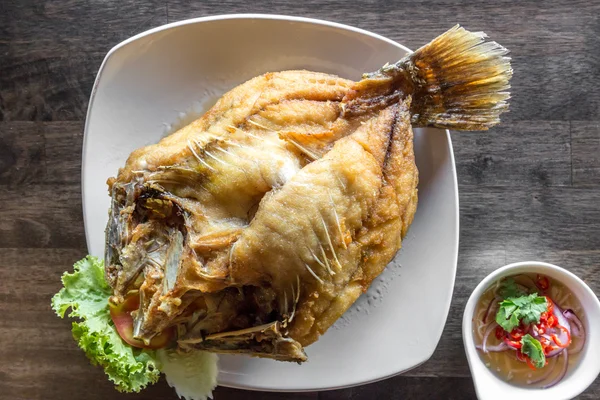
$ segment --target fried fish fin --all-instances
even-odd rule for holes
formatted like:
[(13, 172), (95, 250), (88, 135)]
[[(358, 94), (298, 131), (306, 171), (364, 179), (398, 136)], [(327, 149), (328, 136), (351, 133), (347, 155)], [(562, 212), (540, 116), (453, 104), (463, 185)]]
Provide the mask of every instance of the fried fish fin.
[(396, 102), (399, 98), (408, 95), (412, 97), (411, 113), (413, 125), (421, 127), (430, 126), (447, 129), (466, 130), (486, 130), (500, 122), (499, 115), (508, 110), (509, 88), (509, 81), (513, 74), (507, 49), (495, 42), (485, 40), (487, 36), (482, 32), (470, 32), (457, 25), (429, 43), (395, 63), (387, 65), (372, 73), (366, 73), (355, 88), (355, 92), (347, 98), (346, 112), (354, 114), (362, 112), (366, 109)]

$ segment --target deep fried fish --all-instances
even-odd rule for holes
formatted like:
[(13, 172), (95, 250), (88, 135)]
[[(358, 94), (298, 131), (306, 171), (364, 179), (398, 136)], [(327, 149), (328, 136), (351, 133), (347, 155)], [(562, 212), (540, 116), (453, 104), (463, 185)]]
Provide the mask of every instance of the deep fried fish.
[(111, 301), (119, 303), (134, 289), (140, 297), (140, 309), (134, 313), (134, 336), (147, 341), (165, 329), (175, 326), (180, 349), (198, 348), (218, 352), (243, 353), (282, 360), (305, 361), (304, 347), (316, 341), (356, 300), (394, 257), (413, 219), (417, 204), (418, 172), (414, 161), (412, 125), (467, 130), (485, 130), (499, 122), (499, 115), (506, 110), (511, 69), (506, 49), (494, 42), (486, 42), (482, 33), (471, 33), (457, 26), (397, 63), (386, 66), (356, 82), (321, 73), (305, 71), (286, 71), (259, 76), (229, 91), (203, 117), (157, 143), (134, 151), (116, 177), (108, 180), (112, 202), (106, 234), (106, 276), (115, 293)]

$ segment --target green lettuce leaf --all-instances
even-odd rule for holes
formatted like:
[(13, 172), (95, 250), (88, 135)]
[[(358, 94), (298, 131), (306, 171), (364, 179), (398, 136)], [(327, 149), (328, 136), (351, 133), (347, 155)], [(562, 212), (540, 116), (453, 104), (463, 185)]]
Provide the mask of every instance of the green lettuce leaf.
[(108, 301), (111, 294), (110, 289), (104, 278), (104, 269), (102, 260), (89, 256), (74, 264), (74, 274), (65, 273), (62, 278), (63, 287), (52, 299), (52, 307), (59, 317), (63, 318), (70, 307), (69, 317), (75, 317), (81, 320), (72, 324), (72, 333), (79, 346), (85, 353), (94, 365), (100, 365), (119, 391), (128, 392), (138, 392), (149, 384), (157, 382), (160, 374), (158, 362), (153, 351), (134, 348), (123, 342), (116, 330), (110, 316)]

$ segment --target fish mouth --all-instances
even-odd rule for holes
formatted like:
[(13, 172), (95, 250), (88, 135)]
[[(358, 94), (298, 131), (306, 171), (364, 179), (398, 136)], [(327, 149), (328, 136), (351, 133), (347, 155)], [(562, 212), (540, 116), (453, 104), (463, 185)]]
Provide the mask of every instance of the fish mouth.
[(120, 302), (132, 285), (136, 286), (136, 281), (148, 264), (163, 271), (165, 292), (173, 288), (179, 261), (182, 255), (184, 238), (187, 234), (183, 209), (167, 192), (158, 187), (144, 183), (141, 179), (126, 183), (113, 182), (109, 219), (106, 230), (105, 264), (106, 268), (106, 279), (114, 290), (115, 302)]
[[(120, 304), (131, 292), (140, 297), (139, 309), (132, 312), (134, 337), (148, 343), (155, 336), (167, 329), (175, 329), (178, 349), (185, 351), (196, 349), (219, 353), (244, 354), (283, 361), (304, 362), (307, 358), (302, 345), (288, 335), (287, 326), (289, 315), (280, 313), (277, 292), (269, 286), (238, 286), (229, 279), (226, 269), (197, 269), (205, 266), (211, 263), (194, 250), (191, 232), (193, 222), (183, 200), (156, 183), (148, 181), (147, 176), (141, 175), (128, 182), (109, 181), (111, 204), (106, 232), (105, 277), (114, 292), (110, 302)], [(206, 291), (190, 285), (186, 277), (192, 271), (205, 283)], [(235, 240), (228, 239), (224, 242), (231, 247)]]

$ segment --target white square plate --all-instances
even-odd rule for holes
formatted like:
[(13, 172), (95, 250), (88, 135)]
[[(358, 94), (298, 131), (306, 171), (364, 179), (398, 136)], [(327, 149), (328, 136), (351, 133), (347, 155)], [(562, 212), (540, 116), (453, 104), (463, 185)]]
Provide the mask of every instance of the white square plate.
[[(131, 38), (113, 48), (106, 57), (96, 79), (90, 102), (85, 129), (82, 178), (85, 227), (90, 254), (102, 256), (104, 247), (104, 232), (109, 205), (106, 178), (114, 176), (134, 149), (157, 141), (174, 125), (181, 125), (188, 115), (204, 110), (226, 91), (255, 76), (270, 71), (305, 69), (330, 73), (357, 80), (362, 73), (376, 70), (387, 62), (395, 62), (407, 53), (408, 49), (390, 40), (366, 31), (325, 21), (269, 15), (229, 15), (183, 21), (157, 28)], [(250, 389), (284, 391), (322, 390), (351, 386), (383, 379), (413, 368), (429, 359), (438, 344), (447, 316), (454, 284), (458, 247), (458, 192), (453, 153), (449, 133), (439, 129), (415, 129), (415, 153), (420, 174), (418, 210), (401, 251), (371, 287), (319, 341), (306, 349), (309, 361), (301, 365), (236, 355), (220, 356), (219, 385)], [(414, 326), (419, 327), (419, 336), (414, 335)]]

